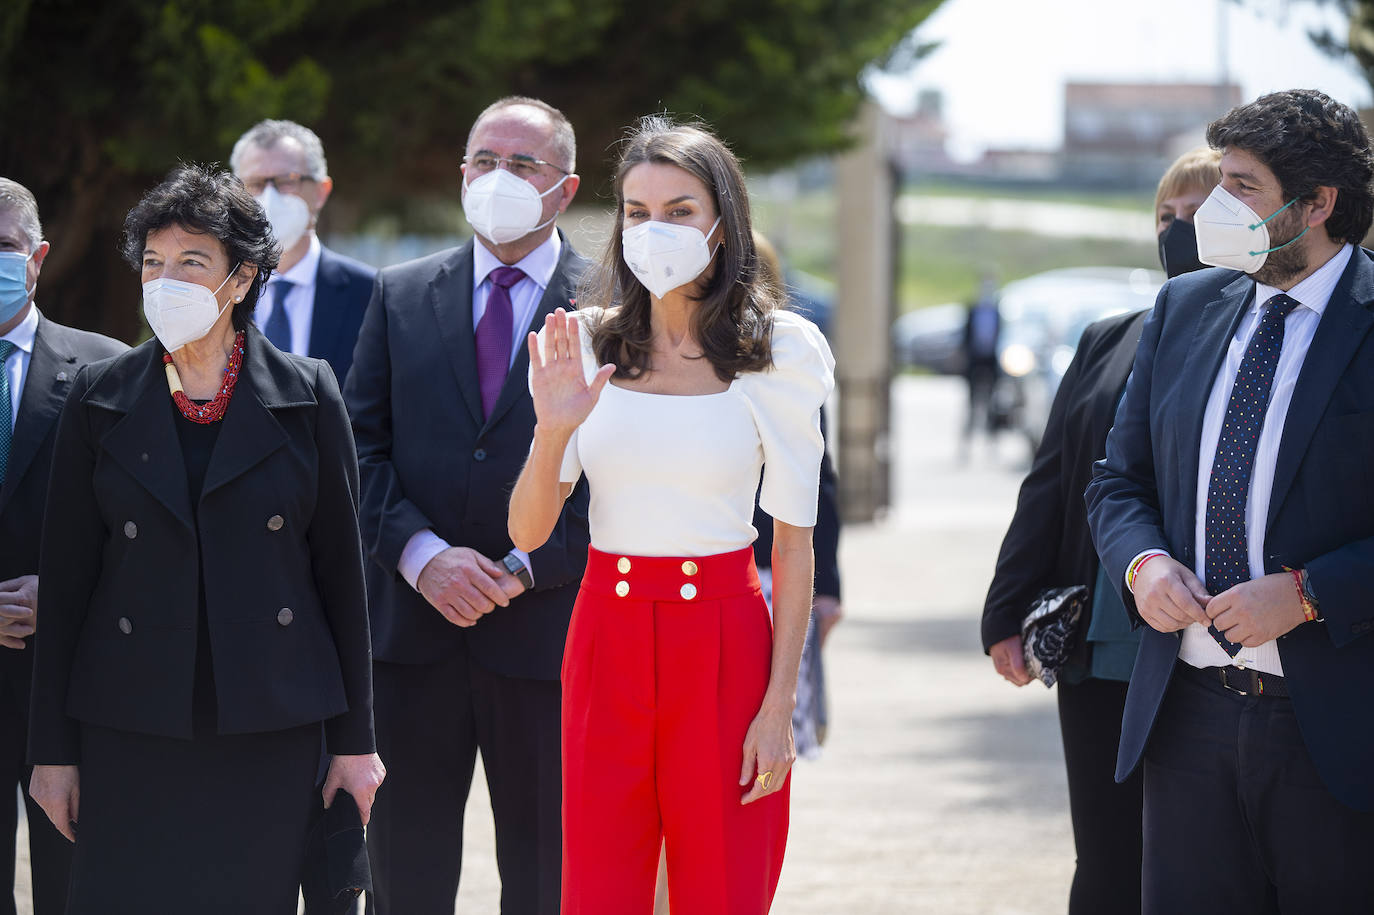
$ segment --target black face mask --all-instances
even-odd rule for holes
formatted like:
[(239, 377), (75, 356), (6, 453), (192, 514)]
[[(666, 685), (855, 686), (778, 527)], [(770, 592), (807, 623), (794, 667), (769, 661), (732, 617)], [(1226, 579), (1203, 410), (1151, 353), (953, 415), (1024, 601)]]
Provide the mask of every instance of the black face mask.
[(1160, 262), (1168, 277), (1172, 279), (1182, 274), (1202, 269), (1207, 266), (1199, 260), (1196, 235), (1194, 225), (1190, 222), (1175, 218), (1158, 237)]

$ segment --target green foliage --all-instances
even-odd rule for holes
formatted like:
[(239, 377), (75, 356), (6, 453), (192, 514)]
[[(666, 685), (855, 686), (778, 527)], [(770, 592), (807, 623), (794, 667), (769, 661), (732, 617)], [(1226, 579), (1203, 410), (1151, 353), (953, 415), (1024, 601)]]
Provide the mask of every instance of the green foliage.
[(2, 0), (0, 12), (0, 173), (22, 181), (38, 194), (49, 236), (58, 242), (43, 274), (44, 300), (53, 316), (132, 337), (132, 313), (101, 314), (110, 300), (127, 305), (128, 274), (115, 274), (114, 239), (124, 212), (140, 193), (178, 161), (226, 161), (235, 138), (263, 117), (285, 117), (313, 126), (323, 137), (341, 198), (350, 216), (397, 208), (406, 197), (452, 194), (470, 120), (489, 102), (511, 92), (539, 96), (565, 110), (578, 132), (585, 195), (603, 190), (610, 147), (636, 117), (664, 109), (709, 121), (755, 167), (773, 166), (845, 146), (847, 126), (862, 99), (861, 74), (869, 67), (921, 53), (908, 36), (940, 0), (544, 0), (532, 3), (473, 0)]

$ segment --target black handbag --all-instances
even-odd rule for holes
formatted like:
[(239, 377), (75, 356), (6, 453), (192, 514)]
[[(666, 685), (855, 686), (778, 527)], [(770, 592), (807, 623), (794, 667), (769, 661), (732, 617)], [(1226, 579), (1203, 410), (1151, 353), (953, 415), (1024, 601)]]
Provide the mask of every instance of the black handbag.
[(371, 874), (362, 821), (354, 798), (345, 790), (339, 788), (329, 809), (324, 809), (317, 791), (316, 799), (321, 804), (307, 840), (302, 889), (307, 915), (343, 915), (354, 911), (355, 900), (363, 891), (372, 892)]
[(1089, 591), (1085, 585), (1042, 590), (1036, 597), (1022, 622), (1022, 644), (1027, 672), (1044, 683), (1047, 688), (1052, 687), (1057, 680), (1060, 669), (1077, 643), (1081, 619)]

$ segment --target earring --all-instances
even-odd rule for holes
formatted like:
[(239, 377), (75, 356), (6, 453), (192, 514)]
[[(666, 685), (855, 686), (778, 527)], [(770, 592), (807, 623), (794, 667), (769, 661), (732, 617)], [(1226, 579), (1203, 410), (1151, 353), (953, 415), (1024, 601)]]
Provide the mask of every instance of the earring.
[(238, 303), (242, 301), (242, 296), (236, 296), (234, 300), (237, 304)]

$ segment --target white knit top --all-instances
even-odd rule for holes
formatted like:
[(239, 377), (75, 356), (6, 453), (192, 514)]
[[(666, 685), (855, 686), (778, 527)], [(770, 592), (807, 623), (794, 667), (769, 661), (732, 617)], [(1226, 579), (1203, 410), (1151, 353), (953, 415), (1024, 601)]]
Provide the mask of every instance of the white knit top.
[[(723, 392), (703, 395), (666, 395), (632, 391), (607, 383), (596, 406), (568, 443), (560, 474), (562, 482), (576, 482), (584, 472), (589, 480), (591, 544), (604, 552), (649, 556), (706, 556), (745, 548), (758, 536), (752, 524), (755, 493), (764, 467), (760, 504), (772, 516), (793, 526), (813, 526), (816, 522), (819, 470), (824, 448), (818, 411), (834, 385), (834, 360), (826, 340), (811, 322), (792, 312), (775, 313), (772, 346), (773, 366), (765, 371), (741, 374)], [(590, 379), (598, 368), (586, 329), (599, 317), (599, 309), (579, 309), (584, 367)]]

